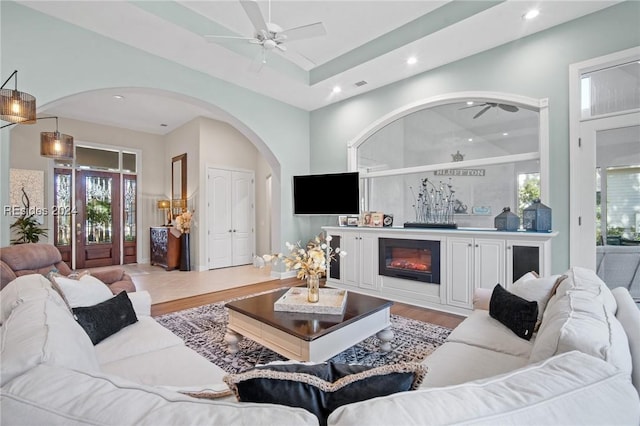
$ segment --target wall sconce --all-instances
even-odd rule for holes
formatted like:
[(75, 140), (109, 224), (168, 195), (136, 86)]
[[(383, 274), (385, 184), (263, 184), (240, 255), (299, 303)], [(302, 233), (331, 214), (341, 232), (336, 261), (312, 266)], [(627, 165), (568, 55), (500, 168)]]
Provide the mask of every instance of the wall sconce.
[(40, 151), (41, 156), (57, 159), (68, 159), (70, 160), (74, 158), (74, 150), (73, 137), (66, 134), (61, 134), (58, 130), (58, 117), (44, 117), (37, 120), (55, 118), (56, 122), (56, 128), (55, 132), (41, 132)]
[[(36, 98), (28, 93), (17, 91), (17, 70), (15, 70), (0, 88), (0, 118), (5, 121), (12, 123), (32, 124), (36, 122)], [(15, 89), (4, 89), (5, 85), (14, 77), (15, 83)]]
[(165, 210), (166, 214), (166, 221), (165, 226), (166, 226), (170, 225), (172, 217), (171, 216), (170, 210), (171, 206), (170, 200), (161, 200), (157, 201), (157, 208)]

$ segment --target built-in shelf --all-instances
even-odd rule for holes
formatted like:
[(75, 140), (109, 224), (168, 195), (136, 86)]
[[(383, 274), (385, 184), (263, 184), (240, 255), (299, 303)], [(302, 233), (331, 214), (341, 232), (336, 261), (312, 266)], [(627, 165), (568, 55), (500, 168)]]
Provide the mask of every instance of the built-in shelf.
[[(533, 270), (542, 276), (551, 275), (551, 241), (559, 232), (540, 232), (520, 231), (508, 232), (482, 228), (464, 229), (423, 229), (394, 227), (384, 228), (352, 227), (329, 227), (323, 228), (327, 234), (332, 236), (332, 246), (339, 247), (347, 252), (347, 256), (341, 257), (330, 265), (327, 282), (329, 286), (351, 290), (410, 304), (465, 315), (471, 312), (474, 288), (492, 288), (499, 283), (508, 289), (513, 282), (526, 273)], [(439, 254), (440, 283), (436, 284), (401, 278), (379, 275), (379, 238), (389, 239), (428, 240), (440, 243)]]

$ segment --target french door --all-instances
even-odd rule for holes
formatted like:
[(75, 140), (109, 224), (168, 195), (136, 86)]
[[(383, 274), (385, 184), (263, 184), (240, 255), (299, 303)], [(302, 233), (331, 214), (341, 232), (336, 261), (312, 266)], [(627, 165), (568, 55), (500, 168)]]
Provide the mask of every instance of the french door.
[(76, 172), (76, 207), (77, 211), (76, 226), (76, 269), (120, 264), (120, 253), (121, 247), (119, 239), (121, 232), (120, 207), (120, 174), (116, 173), (82, 170)]

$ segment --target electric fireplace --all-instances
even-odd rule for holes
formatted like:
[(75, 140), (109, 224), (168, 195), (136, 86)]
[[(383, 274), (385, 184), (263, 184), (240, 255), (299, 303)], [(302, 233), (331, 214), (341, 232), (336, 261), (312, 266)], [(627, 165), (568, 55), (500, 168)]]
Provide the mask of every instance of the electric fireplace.
[(405, 239), (379, 238), (379, 275), (405, 279), (435, 284), (440, 284), (440, 241)]

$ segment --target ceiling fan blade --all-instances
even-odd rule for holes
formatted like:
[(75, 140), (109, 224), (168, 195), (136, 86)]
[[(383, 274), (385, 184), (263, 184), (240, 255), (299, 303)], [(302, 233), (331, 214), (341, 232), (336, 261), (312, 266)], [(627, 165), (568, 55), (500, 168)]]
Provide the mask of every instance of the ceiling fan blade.
[(282, 44), (276, 44), (275, 47), (281, 51), (284, 52), (288, 51), (287, 50), (287, 46), (286, 46)]
[(257, 2), (248, 0), (240, 0), (240, 3), (253, 25), (257, 33), (267, 29), (267, 25)]
[(287, 41), (297, 40), (322, 36), (326, 35), (326, 31), (322, 22), (318, 22), (311, 24), (305, 25), (284, 30), (280, 33), (287, 36)]
[(506, 111), (511, 112), (516, 112), (520, 109), (519, 108), (513, 105), (505, 104), (498, 104), (498, 107)]
[(479, 117), (485, 113), (485, 112), (491, 108), (491, 106), (489, 105), (487, 105), (480, 111), (475, 115), (474, 114), (473, 119), (475, 119)]
[(215, 39), (231, 39), (244, 40), (248, 40), (250, 43), (253, 39), (254, 40), (258, 41), (254, 38), (252, 37), (230, 36), (214, 35), (204, 35), (205, 39), (210, 42), (214, 42), (218, 41)]

